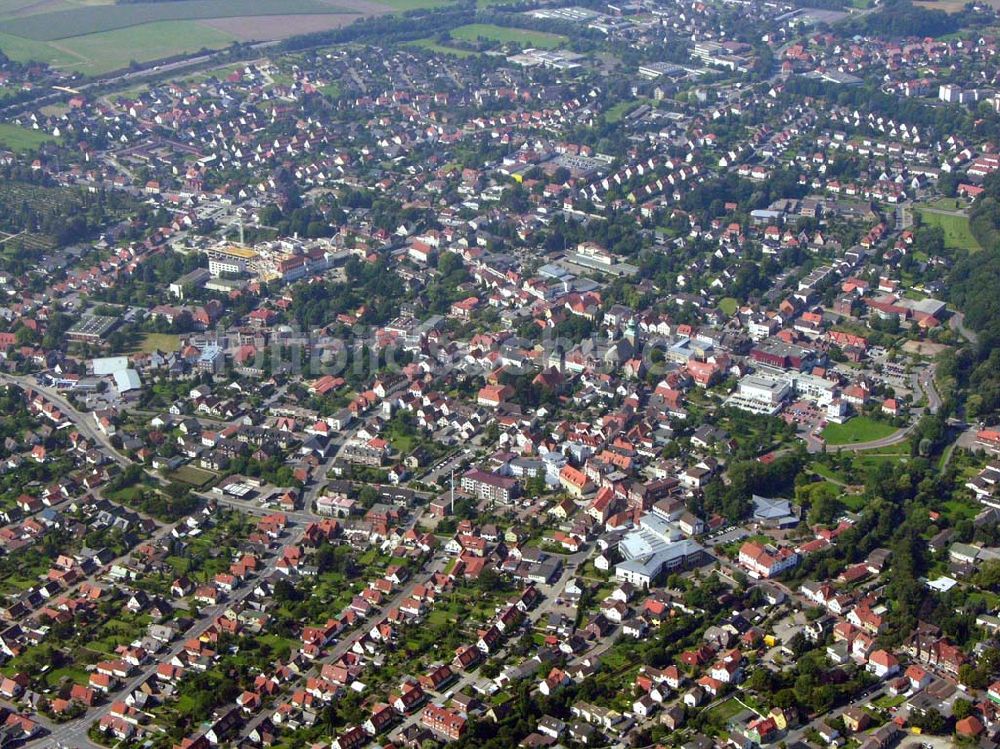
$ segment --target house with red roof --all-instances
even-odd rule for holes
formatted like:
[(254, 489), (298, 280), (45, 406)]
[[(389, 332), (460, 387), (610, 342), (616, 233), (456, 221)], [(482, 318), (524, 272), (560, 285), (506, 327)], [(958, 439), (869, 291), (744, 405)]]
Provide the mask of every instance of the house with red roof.
[(894, 655), (883, 649), (873, 651), (869, 656), (867, 666), (868, 671), (881, 679), (887, 678), (894, 675), (899, 672), (900, 665), (898, 660)]
[(457, 740), (463, 736), (466, 730), (467, 721), (465, 717), (456, 711), (444, 708), (434, 704), (429, 704), (424, 710), (421, 716), (421, 725), (428, 729), (433, 733), (448, 740)]

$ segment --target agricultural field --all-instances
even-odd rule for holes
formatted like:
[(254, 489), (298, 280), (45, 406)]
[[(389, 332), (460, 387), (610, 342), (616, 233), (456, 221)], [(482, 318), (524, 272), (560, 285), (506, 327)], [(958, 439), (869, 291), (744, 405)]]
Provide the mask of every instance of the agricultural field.
[(176, 0), (169, 2), (84, 6), (0, 21), (0, 29), (5, 33), (39, 41), (50, 41), (167, 21), (185, 21), (253, 16), (274, 16), (279, 15), (345, 13), (347, 9), (319, 0)]
[(431, 9), (445, 6), (453, 4), (453, 0), (378, 0), (378, 4), (385, 6), (391, 11), (396, 12), (404, 12), (409, 10), (426, 9)]
[[(914, 4), (933, 10), (940, 10), (947, 13), (957, 13), (963, 10), (967, 3), (962, 0), (919, 0)], [(984, 4), (996, 9), (1000, 9), (1000, 0), (987, 0)]]
[(565, 44), (568, 40), (565, 36), (537, 31), (497, 26), (490, 24), (469, 24), (455, 29), (450, 33), (453, 38), (465, 41), (474, 42), (481, 37), (502, 43), (509, 43), (518, 44), (522, 46), (543, 49), (555, 48)]
[(933, 10), (939, 10), (948, 13), (956, 13), (962, 10), (965, 4), (962, 0), (920, 0), (915, 4)]
[(231, 36), (193, 22), (176, 21), (155, 23), (133, 28), (116, 30), (74, 37), (58, 42), (59, 46), (74, 53), (81, 62), (71, 66), (76, 70), (86, 74), (95, 75), (126, 67), (132, 62), (147, 62), (183, 53), (193, 53), (205, 49), (223, 49), (235, 40)]
[(982, 248), (970, 231), (968, 217), (962, 213), (954, 212), (942, 212), (938, 209), (930, 209), (918, 207), (917, 210), (924, 225), (941, 227), (943, 231), (945, 246), (952, 249), (963, 249), (971, 251), (977, 251)]
[(47, 64), (55, 68), (67, 68), (72, 69), (75, 64), (81, 61), (79, 57), (53, 44), (39, 42), (0, 32), (0, 50), (11, 59), (20, 62), (35, 61)]
[(873, 419), (865, 416), (857, 416), (842, 424), (830, 424), (823, 430), (822, 435), (829, 445), (844, 445), (881, 439), (894, 433), (897, 429), (891, 424)]
[(235, 42), (237, 38), (196, 22), (184, 21), (150, 23), (138, 27), (74, 36), (55, 41), (35, 40), (0, 32), (0, 49), (12, 59), (19, 62), (34, 61), (46, 63), (56, 68), (67, 69), (87, 75), (98, 75), (127, 67), (133, 62), (147, 62), (180, 54), (197, 52), (203, 49), (222, 49)]
[(16, 61), (34, 60), (89, 75), (97, 75), (128, 67), (131, 62), (142, 63), (205, 50), (218, 50), (235, 42), (271, 40), (343, 26), (361, 17), (448, 4), (451, 0), (183, 0), (118, 4), (101, 0), (51, 0), (43, 5), (31, 0), (0, 0), (0, 50)]

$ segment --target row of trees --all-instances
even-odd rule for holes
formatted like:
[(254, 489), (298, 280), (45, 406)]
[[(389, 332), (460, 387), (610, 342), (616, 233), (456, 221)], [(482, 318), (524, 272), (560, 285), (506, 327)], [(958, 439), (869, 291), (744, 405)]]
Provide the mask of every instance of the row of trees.
[(976, 201), (970, 213), (970, 229), (983, 248), (982, 252), (968, 255), (955, 264), (949, 278), (950, 297), (955, 306), (964, 312), (966, 326), (977, 333), (977, 343), (945, 357), (939, 366), (939, 375), (953, 379), (966, 393), (966, 410), (970, 417), (990, 420), (1000, 414), (1000, 298), (995, 292), (1000, 286), (1000, 175), (991, 175), (982, 182), (985, 192)]

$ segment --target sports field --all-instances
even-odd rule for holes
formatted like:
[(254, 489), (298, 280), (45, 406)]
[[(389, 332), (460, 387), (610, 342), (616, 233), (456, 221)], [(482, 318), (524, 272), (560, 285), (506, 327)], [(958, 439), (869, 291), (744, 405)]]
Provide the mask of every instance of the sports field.
[(467, 50), (465, 50), (440, 44), (431, 39), (421, 39), (408, 43), (409, 46), (417, 47), (440, 54), (451, 55), (462, 58), (473, 56), (477, 53)]
[(561, 35), (530, 30), (498, 26), (490, 24), (469, 24), (455, 29), (450, 33), (453, 38), (468, 41), (475, 41), (480, 37), (504, 43), (513, 43), (528, 47), (543, 49), (554, 48), (564, 44), (568, 41), (566, 37)]
[(607, 109), (605, 113), (606, 122), (610, 123), (614, 123), (619, 121), (634, 110), (643, 105), (652, 104), (654, 100), (648, 99), (640, 98), (638, 99), (628, 100), (620, 102)]

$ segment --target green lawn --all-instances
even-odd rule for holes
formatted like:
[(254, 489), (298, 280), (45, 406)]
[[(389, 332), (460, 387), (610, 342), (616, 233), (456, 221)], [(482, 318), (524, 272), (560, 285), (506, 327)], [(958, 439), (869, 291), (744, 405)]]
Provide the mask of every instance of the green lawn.
[(713, 721), (721, 725), (725, 725), (730, 720), (745, 709), (736, 699), (729, 699), (717, 705), (709, 710), (708, 713)]
[(974, 518), (982, 508), (980, 505), (963, 501), (959, 499), (953, 499), (943, 503), (942, 508), (943, 512), (953, 524), (958, 521), (964, 519), (970, 520)]
[(608, 123), (615, 123), (619, 121), (635, 109), (645, 104), (650, 104), (652, 100), (640, 99), (628, 101), (622, 101), (609, 108), (605, 113), (605, 118)]
[(257, 641), (263, 644), (267, 644), (273, 651), (284, 652), (283, 659), (287, 657), (287, 653), (298, 644), (296, 640), (275, 634), (261, 634), (254, 637)]
[(839, 494), (838, 499), (846, 508), (852, 512), (859, 512), (865, 508), (867, 501), (861, 495), (853, 494)]
[(476, 23), (458, 27), (450, 32), (453, 38), (473, 42), (481, 37), (503, 43), (513, 43), (528, 47), (548, 49), (559, 47), (568, 41), (567, 37), (561, 35), (530, 30), (498, 26), (490, 24), (480, 24)]
[(47, 142), (55, 142), (54, 137), (42, 131), (24, 128), (8, 123), (0, 123), (0, 147), (20, 152), (32, 150)]
[(179, 349), (180, 337), (174, 334), (148, 333), (144, 337), (139, 349), (142, 353), (149, 353), (158, 350), (165, 352), (174, 352)]
[(947, 211), (957, 211), (961, 210), (967, 202), (963, 198), (942, 197), (929, 201), (925, 205), (929, 207)]
[(418, 47), (428, 51), (446, 55), (452, 55), (461, 58), (467, 58), (475, 55), (476, 53), (471, 51), (451, 47), (440, 44), (430, 39), (422, 39), (407, 43), (409, 46)]
[(968, 217), (960, 213), (953, 213), (945, 214), (922, 209), (916, 208), (924, 225), (939, 227), (943, 229), (945, 246), (952, 249), (964, 249), (975, 252), (982, 248), (970, 231)]
[(721, 299), (718, 306), (726, 316), (732, 316), (738, 308), (738, 300), (732, 297), (726, 297)]
[(842, 474), (828, 466), (819, 463), (815, 463), (810, 466), (810, 468), (813, 472), (821, 477), (832, 480), (834, 482), (841, 482), (846, 483), (846, 480)]
[(877, 421), (867, 416), (856, 416), (844, 424), (830, 424), (823, 430), (822, 435), (829, 445), (843, 445), (877, 440), (888, 436), (896, 431), (896, 427), (885, 422)]
[(449, 623), (452, 615), (446, 610), (436, 606), (427, 616), (426, 623), (429, 626), (445, 625)]
[(341, 88), (338, 82), (335, 81), (320, 87), (320, 91), (323, 95), (331, 98), (335, 98), (339, 96), (341, 92)]
[[(855, 455), (853, 462), (855, 470), (865, 475), (870, 474), (871, 471), (876, 470), (883, 464), (888, 463), (893, 466), (902, 463), (906, 463), (910, 458), (909, 448), (905, 453), (885, 453), (880, 451), (876, 453), (866, 452), (861, 452)], [(908, 447), (910, 442), (901, 443)]]
[(191, 485), (200, 488), (204, 488), (216, 478), (216, 474), (210, 471), (191, 465), (184, 465), (179, 468), (168, 476), (171, 480)]
[(388, 435), (388, 439), (393, 448), (401, 454), (406, 455), (410, 454), (413, 450), (419, 439), (417, 435), (406, 434), (400, 431), (391, 431)]
[(89, 674), (83, 667), (69, 666), (59, 668), (50, 670), (45, 676), (47, 684), (51, 687), (57, 687), (65, 678), (77, 684), (86, 685), (89, 680)]
[(907, 699), (905, 695), (892, 696), (890, 695), (884, 695), (876, 700), (872, 703), (876, 708), (887, 709), (894, 707), (898, 707), (905, 703)]

